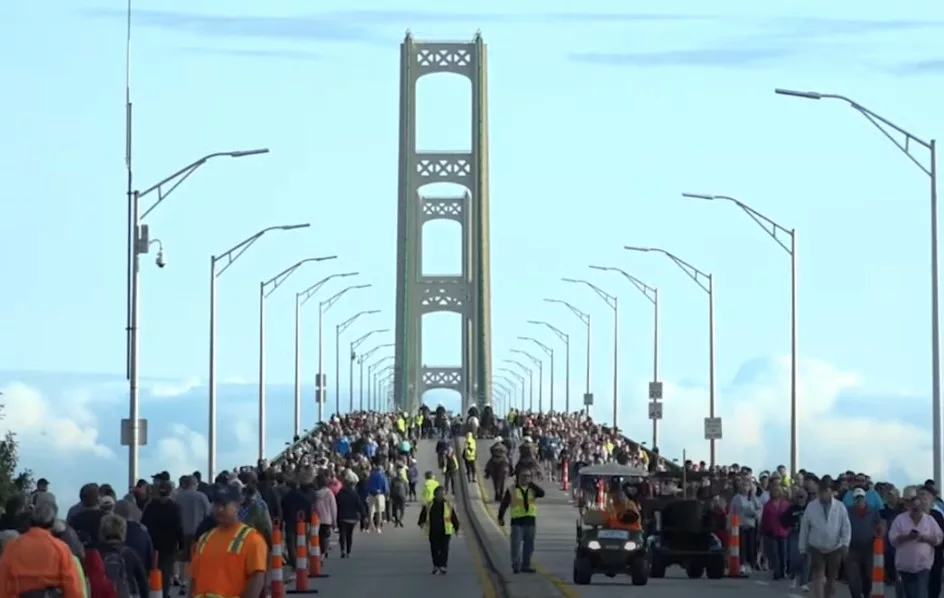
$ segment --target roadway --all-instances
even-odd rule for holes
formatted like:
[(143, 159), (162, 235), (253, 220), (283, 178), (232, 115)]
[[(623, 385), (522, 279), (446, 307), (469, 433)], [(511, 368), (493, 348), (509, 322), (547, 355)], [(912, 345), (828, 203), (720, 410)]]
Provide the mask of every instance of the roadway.
[[(432, 566), (427, 538), (417, 524), (420, 508), (417, 503), (408, 504), (403, 529), (386, 524), (382, 534), (355, 532), (351, 559), (339, 559), (335, 536), (332, 551), (325, 563), (324, 572), (330, 577), (310, 580), (310, 586), (322, 595), (335, 596), (419, 597), (427, 594), (455, 598), (496, 598), (495, 585), (489, 575), (460, 499), (456, 501), (461, 533), (451, 542), (448, 573), (444, 576), (431, 574)], [(422, 441), (417, 450), (419, 472), (437, 471), (434, 442)]]
[[(774, 598), (778, 596), (799, 598), (802, 592), (791, 593), (787, 582), (769, 582), (769, 573), (750, 579), (690, 580), (680, 567), (671, 567), (665, 579), (651, 579), (645, 587), (634, 587), (627, 576), (608, 578), (602, 575), (595, 576), (590, 586), (577, 586), (572, 584), (572, 566), (575, 546), (577, 513), (566, 494), (560, 490), (559, 483), (541, 483), (548, 496), (539, 502), (538, 528), (534, 560), (539, 575), (511, 575), (509, 557), (498, 568), (512, 580), (510, 596), (517, 596), (514, 587), (515, 580), (522, 578), (541, 578), (553, 589), (542, 595), (569, 598), (610, 598), (621, 591), (641, 592), (648, 598), (689, 598), (694, 595), (704, 598)], [(482, 473), (490, 455), (489, 448), (493, 441), (480, 440), (477, 447), (479, 483), (471, 486), (470, 497), (479, 503), (472, 511), (479, 515), (491, 543), (503, 542), (507, 554), (507, 540), (501, 537), (508, 531), (498, 526), (496, 518), (498, 505), (494, 502), (490, 482), (484, 480)]]

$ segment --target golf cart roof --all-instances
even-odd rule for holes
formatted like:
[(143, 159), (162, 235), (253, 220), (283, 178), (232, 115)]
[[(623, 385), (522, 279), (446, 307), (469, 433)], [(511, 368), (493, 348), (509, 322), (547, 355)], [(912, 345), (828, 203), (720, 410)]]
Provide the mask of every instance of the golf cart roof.
[(622, 477), (647, 477), (649, 474), (646, 469), (639, 468), (613, 463), (615, 464), (607, 464), (588, 466), (581, 468), (579, 472), (579, 476)]

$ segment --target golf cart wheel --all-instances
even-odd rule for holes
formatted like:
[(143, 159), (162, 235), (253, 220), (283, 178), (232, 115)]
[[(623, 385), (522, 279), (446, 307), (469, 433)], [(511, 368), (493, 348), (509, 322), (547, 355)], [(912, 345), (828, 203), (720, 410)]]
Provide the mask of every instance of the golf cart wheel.
[(587, 559), (582, 557), (574, 560), (573, 569), (573, 581), (574, 585), (590, 585), (593, 571), (591, 562)]
[(643, 558), (638, 558), (631, 562), (630, 569), (631, 584), (635, 586), (643, 586), (647, 584), (649, 577), (649, 570), (647, 561)]
[(657, 555), (652, 555), (649, 565), (649, 578), (664, 578), (666, 573), (666, 566)]
[(708, 579), (720, 579), (724, 578), (725, 572), (725, 563), (723, 555), (708, 561), (706, 565), (706, 575)]
[(700, 562), (694, 561), (686, 564), (685, 568), (687, 576), (691, 579), (697, 579), (701, 578), (704, 572), (704, 565)]

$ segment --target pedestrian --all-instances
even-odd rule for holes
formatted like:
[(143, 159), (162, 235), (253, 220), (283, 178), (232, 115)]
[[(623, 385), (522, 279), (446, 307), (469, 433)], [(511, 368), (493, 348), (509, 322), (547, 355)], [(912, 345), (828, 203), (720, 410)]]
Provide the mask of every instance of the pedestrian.
[(358, 523), (366, 519), (367, 508), (365, 503), (355, 490), (358, 479), (354, 472), (348, 471), (343, 476), (344, 485), (336, 496), (337, 512), (337, 521), (339, 541), (339, 550), (342, 558), (350, 557), (353, 541), (353, 532)]
[(801, 555), (809, 555), (811, 574), (811, 592), (814, 598), (834, 598), (835, 586), (841, 564), (851, 542), (851, 529), (847, 509), (840, 501), (834, 498), (829, 477), (825, 475), (819, 482), (817, 499), (811, 500), (804, 511), (799, 530), (798, 548)]
[(380, 466), (374, 464), (367, 480), (368, 506), (368, 525), (371, 526), (368, 531), (372, 530), (382, 534), (384, 520), (383, 519), (386, 508), (386, 498), (389, 493), (389, 486), (387, 477)]
[(518, 472), (514, 486), (506, 490), (499, 507), (498, 522), (500, 526), (504, 526), (506, 513), (510, 512), (511, 525), (510, 544), (512, 567), (514, 573), (535, 573), (531, 561), (533, 554), (536, 534), (537, 500), (545, 496), (545, 491), (539, 486), (533, 483), (531, 469), (523, 468)]
[(845, 561), (845, 571), (851, 598), (870, 598), (872, 586), (871, 574), (873, 563), (873, 543), (876, 536), (882, 533), (881, 516), (867, 501), (865, 489), (858, 487), (852, 490), (853, 500), (851, 506), (847, 507), (849, 515), (851, 534), (850, 546)]
[(907, 511), (898, 515), (893, 521), (889, 530), (889, 541), (896, 547), (895, 564), (901, 579), (904, 594), (903, 598), (926, 598), (928, 594), (928, 583), (931, 569), (934, 562), (934, 548), (944, 542), (944, 533), (936, 522), (926, 511), (927, 505), (913, 489), (909, 489), (904, 499), (907, 506)]
[(422, 508), (419, 516), (418, 525), (423, 529), (429, 540), (431, 556), (433, 567), (432, 574), (446, 574), (448, 565), (450, 541), (453, 536), (458, 533), (460, 524), (454, 509), (445, 496), (444, 488), (440, 486), (435, 489), (433, 500)]

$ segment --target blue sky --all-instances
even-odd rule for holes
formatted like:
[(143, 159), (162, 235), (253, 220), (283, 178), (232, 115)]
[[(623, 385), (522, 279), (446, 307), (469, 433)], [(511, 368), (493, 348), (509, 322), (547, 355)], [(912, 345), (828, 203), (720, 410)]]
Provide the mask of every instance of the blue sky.
[[(691, 389), (666, 398), (665, 417), (705, 407), (707, 305), (703, 294), (664, 258), (622, 252), (623, 244), (662, 246), (716, 276), (718, 391), (758, 358), (775, 365), (788, 348), (788, 257), (733, 207), (681, 200), (682, 190), (733, 195), (798, 232), (801, 355), (856, 380), (852, 385), (870, 397), (891, 397), (919, 414), (930, 391), (927, 179), (859, 115), (840, 104), (775, 97), (773, 87), (844, 93), (923, 136), (932, 138), (944, 60), (940, 39), (944, 10), (924, 1), (893, 9), (841, 2), (826, 6), (805, 2), (778, 9), (731, 1), (711, 5), (679, 1), (662, 14), (628, 13), (622, 2), (587, 2), (578, 13), (563, 3), (519, 2), (511, 14), (495, 2), (478, 3), (475, 13), (445, 13), (429, 2), (415, 1), (392, 11), (381, 1), (351, 4), (286, 2), (264, 9), (250, 3), (135, 2), (132, 60), (135, 177), (142, 188), (208, 152), (269, 146), (268, 156), (212, 162), (184, 184), (147, 222), (166, 250), (170, 265), (160, 271), (146, 258), (142, 274), (141, 369), (146, 378), (181, 380), (206, 378), (207, 259), (264, 226), (311, 221), (310, 230), (269, 235), (219, 280), (219, 378), (253, 380), (256, 374), (256, 285), (301, 258), (337, 253), (338, 262), (307, 265), (268, 302), (268, 378), (274, 384), (292, 381), (292, 293), (333, 272), (356, 269), (372, 287), (350, 295), (331, 312), (327, 325), (362, 309), (384, 310), (352, 328), (351, 335), (393, 324), (396, 187), (398, 45), (407, 27), (420, 39), (468, 39), (480, 28), (489, 46), (494, 356), (501, 360), (528, 330), (525, 319), (550, 320), (582, 342), (579, 324), (563, 308), (541, 302), (546, 295), (572, 301), (602, 322), (609, 312), (589, 291), (558, 282), (560, 276), (585, 277), (621, 296), (625, 427), (631, 428), (637, 385), (650, 368), (650, 310), (645, 300), (617, 277), (586, 270), (589, 263), (621, 267), (661, 290), (662, 377)], [(4, 277), (17, 283), (2, 298), (0, 361), (11, 383), (30, 371), (95, 373), (121, 380), (124, 344), (124, 3), (78, 1), (67, 6), (40, 1), (12, 6), (0, 28), (6, 93), (0, 98), (10, 142), (0, 147), (4, 201), (0, 230)], [(421, 83), (419, 145), (431, 149), (454, 149), (465, 141), (468, 84), (453, 77), (433, 77)], [(594, 387), (600, 402), (609, 396), (611, 333), (602, 323), (595, 328)], [(445, 363), (459, 353), (454, 323), (429, 326), (426, 350)], [(432, 230), (426, 262), (443, 270), (456, 261), (450, 238)], [(742, 408), (732, 395), (719, 394), (718, 413), (734, 419)], [(303, 355), (312, 360), (314, 309), (306, 310)], [(857, 415), (887, 419), (880, 400)], [(97, 428), (115, 430), (118, 422), (100, 409)], [(840, 416), (857, 408), (836, 400), (828, 404)], [(643, 399), (635, 416), (646, 418)]]

